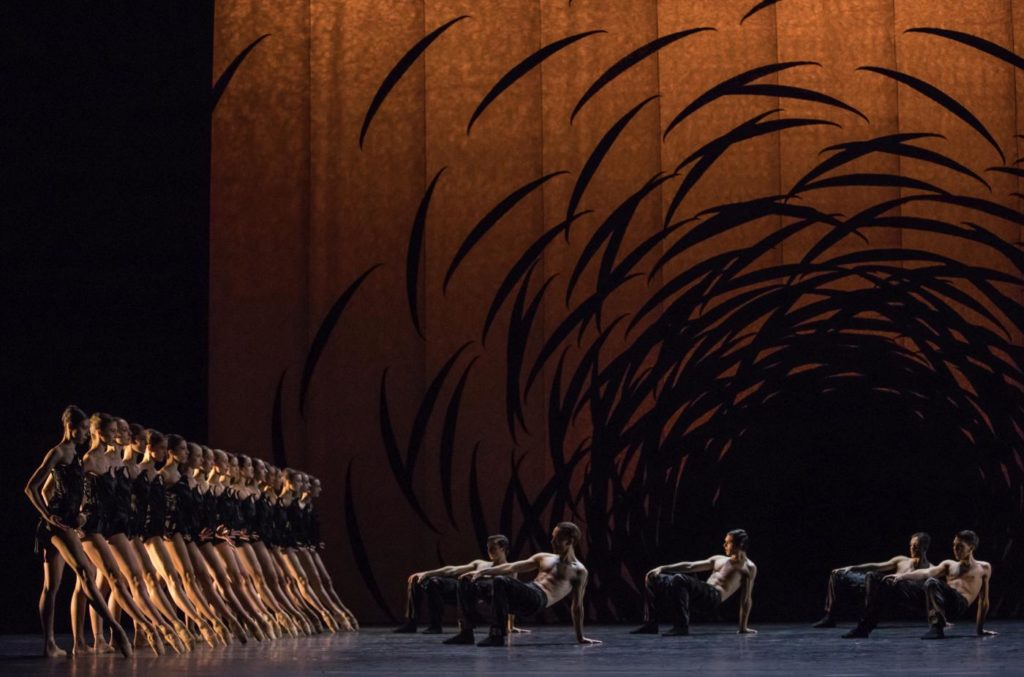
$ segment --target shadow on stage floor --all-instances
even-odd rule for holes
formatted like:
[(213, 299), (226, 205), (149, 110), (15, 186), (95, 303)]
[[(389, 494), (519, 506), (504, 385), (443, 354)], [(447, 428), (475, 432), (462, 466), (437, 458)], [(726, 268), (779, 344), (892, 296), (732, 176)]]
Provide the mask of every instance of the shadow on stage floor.
[[(632, 636), (626, 626), (588, 627), (586, 635), (603, 640), (603, 645), (583, 647), (575, 644), (571, 628), (546, 626), (513, 638), (511, 648), (448, 647), (440, 643), (444, 636), (394, 635), (384, 628), (370, 628), (354, 634), (280, 640), (214, 650), (202, 648), (183, 656), (154, 657), (147, 649), (128, 660), (112, 655), (47, 660), (33, 657), (40, 640), (33, 635), (0, 636), (0, 673), (26, 675), (60, 674), (87, 677), (145, 672), (151, 674), (279, 676), (301, 673), (340, 674), (439, 674), (462, 673), (491, 674), (658, 674), (677, 673), (751, 675), (755, 674), (934, 675), (1020, 674), (1024, 652), (1024, 622), (993, 622), (988, 626), (1000, 635), (984, 639), (973, 636), (973, 624), (968, 620), (951, 629), (947, 641), (920, 641), (925, 625), (883, 625), (867, 640), (844, 640), (840, 636), (846, 629), (815, 630), (800, 624), (762, 624), (758, 636), (738, 636), (730, 625), (695, 625), (690, 637)], [(67, 646), (70, 638), (60, 637), (61, 646)]]

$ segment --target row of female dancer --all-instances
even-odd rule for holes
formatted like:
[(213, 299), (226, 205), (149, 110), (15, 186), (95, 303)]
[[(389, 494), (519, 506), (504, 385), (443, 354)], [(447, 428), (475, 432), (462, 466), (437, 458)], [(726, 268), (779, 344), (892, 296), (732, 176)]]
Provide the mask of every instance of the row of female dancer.
[[(63, 413), (64, 439), (48, 452), (24, 490), (41, 517), (35, 538), (44, 560), (44, 583), (39, 605), (46, 657), (67, 655), (56, 645), (53, 627), (55, 600), (66, 562), (78, 578), (71, 603), (73, 654), (118, 651), (129, 657), (144, 641), (157, 653), (190, 651), (200, 638), (211, 647), (279, 637), (359, 629), (355, 618), (339, 599), (320, 555), (319, 520), (312, 504), (321, 491), (318, 479), (292, 469), (280, 469), (256, 459), (199, 445), (101, 413), (89, 416), (72, 404)], [(135, 636), (132, 642), (119, 621), (122, 611), (132, 620)], [(85, 610), (89, 606), (93, 641), (90, 647), (85, 628)]]

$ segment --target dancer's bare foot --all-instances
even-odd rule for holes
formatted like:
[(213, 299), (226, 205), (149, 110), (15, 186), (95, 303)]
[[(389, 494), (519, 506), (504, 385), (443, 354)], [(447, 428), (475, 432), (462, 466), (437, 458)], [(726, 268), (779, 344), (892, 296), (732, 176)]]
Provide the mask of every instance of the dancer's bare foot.
[(55, 641), (52, 640), (45, 643), (44, 646), (43, 656), (47, 658), (64, 658), (68, 656), (68, 652), (60, 648)]

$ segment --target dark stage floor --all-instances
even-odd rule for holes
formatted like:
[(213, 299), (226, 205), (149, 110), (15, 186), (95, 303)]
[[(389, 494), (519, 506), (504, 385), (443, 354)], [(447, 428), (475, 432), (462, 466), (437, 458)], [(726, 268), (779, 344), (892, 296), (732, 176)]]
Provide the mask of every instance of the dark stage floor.
[[(490, 674), (528, 673), (539, 674), (645, 674), (688, 673), (711, 674), (922, 675), (1024, 674), (1024, 622), (993, 622), (990, 627), (1001, 634), (984, 640), (971, 635), (971, 623), (958, 624), (943, 642), (920, 641), (924, 626), (883, 626), (868, 640), (842, 640), (844, 629), (814, 630), (799, 624), (761, 624), (758, 636), (737, 636), (729, 625), (696, 626), (689, 639), (629, 635), (627, 626), (590, 627), (588, 635), (606, 642), (598, 646), (582, 647), (575, 644), (568, 627), (543, 627), (515, 638), (513, 648), (442, 647), (438, 636), (394, 635), (384, 628), (368, 629), (354, 635), (279, 640), (268, 644), (217, 650), (199, 649), (186, 656), (156, 658), (146, 651), (129, 661), (112, 655), (65, 660), (46, 660), (33, 657), (39, 643), (37, 636), (0, 636), (0, 673), (32, 675), (42, 674), (111, 675), (141, 672), (167, 674), (277, 676), (299, 673), (344, 674), (440, 674), (463, 673)], [(70, 638), (59, 639), (65, 647)]]

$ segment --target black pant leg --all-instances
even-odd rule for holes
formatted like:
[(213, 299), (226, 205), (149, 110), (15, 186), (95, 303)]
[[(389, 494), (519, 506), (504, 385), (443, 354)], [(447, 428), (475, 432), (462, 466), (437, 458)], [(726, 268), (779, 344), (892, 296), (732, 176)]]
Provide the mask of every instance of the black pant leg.
[(670, 591), (670, 602), (674, 626), (679, 627), (688, 627), (690, 623), (691, 600), (692, 582), (697, 580), (686, 574), (675, 574), (670, 577), (669, 585)]
[(493, 577), (492, 621), (491, 626), (492, 632), (500, 634), (507, 634), (507, 619), (509, 614), (524, 615), (530, 615), (537, 612), (537, 592), (534, 588), (513, 578), (502, 576)]
[(931, 625), (943, 624), (962, 615), (968, 608), (966, 601), (960, 594), (943, 581), (935, 578), (929, 578), (925, 581), (924, 588), (928, 611), (928, 620)]
[(458, 595), (459, 583), (455, 578), (434, 577), (427, 580), (424, 585), (428, 608), (428, 616), (430, 627), (437, 628), (442, 627), (444, 607), (446, 604), (453, 605), (458, 604)]
[(865, 578), (864, 611), (861, 622), (872, 629), (877, 626), (881, 613), (888, 600), (886, 594), (887, 590), (882, 575), (876, 572), (869, 572)]
[(825, 605), (824, 609), (827, 616), (832, 616), (834, 612), (838, 591), (840, 573), (833, 571), (829, 577), (827, 588)]
[(475, 627), (478, 614), (477, 608), (478, 594), (479, 590), (477, 582), (472, 581), (468, 578), (458, 580), (457, 594), (457, 598), (460, 620), (463, 630), (471, 630)]
[(416, 583), (411, 586), (409, 598), (409, 605), (407, 611), (407, 619), (413, 623), (418, 625), (422, 612), (422, 608), (425, 592), (423, 583)]

